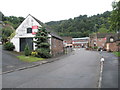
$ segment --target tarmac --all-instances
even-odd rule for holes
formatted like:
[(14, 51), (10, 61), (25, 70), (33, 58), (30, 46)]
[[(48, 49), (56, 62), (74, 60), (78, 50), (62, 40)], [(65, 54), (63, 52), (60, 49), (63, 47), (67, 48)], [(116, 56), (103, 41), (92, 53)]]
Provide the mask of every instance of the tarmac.
[[(59, 60), (72, 54), (74, 54), (72, 52), (67, 54), (65, 54), (55, 57), (47, 59), (40, 61), (34, 62), (28, 63), (30, 62), (24, 62), (17, 59), (16, 56), (20, 56), (17, 54), (13, 53), (9, 51), (2, 51), (2, 73), (0, 73), (0, 75), (3, 74), (12, 73), (10, 72), (18, 71), (26, 69), (35, 67), (39, 66), (43, 64), (49, 63)], [(9, 62), (8, 63), (9, 60), (8, 59), (12, 59), (10, 61), (10, 64), (8, 64)], [(3, 60), (6, 59), (7, 61)], [(7, 59), (5, 58), (9, 58)]]

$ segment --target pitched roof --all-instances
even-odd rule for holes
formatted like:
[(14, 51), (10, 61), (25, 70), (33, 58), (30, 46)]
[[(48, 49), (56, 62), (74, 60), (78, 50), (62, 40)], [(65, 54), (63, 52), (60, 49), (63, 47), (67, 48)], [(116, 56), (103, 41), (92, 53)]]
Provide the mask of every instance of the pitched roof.
[(32, 17), (42, 26), (46, 26), (45, 27), (48, 32), (50, 32), (50, 33), (52, 36), (61, 40), (63, 40), (62, 37), (59, 36), (52, 28), (47, 25), (43, 23), (39, 20), (33, 16), (29, 14), (28, 17), (30, 15)]
[(104, 38), (108, 35), (113, 35), (113, 33), (97, 33), (97, 38)]
[(113, 35), (115, 33), (93, 33), (95, 34), (91, 34), (89, 35), (91, 39), (92, 38), (96, 37), (99, 38), (104, 38), (108, 35)]

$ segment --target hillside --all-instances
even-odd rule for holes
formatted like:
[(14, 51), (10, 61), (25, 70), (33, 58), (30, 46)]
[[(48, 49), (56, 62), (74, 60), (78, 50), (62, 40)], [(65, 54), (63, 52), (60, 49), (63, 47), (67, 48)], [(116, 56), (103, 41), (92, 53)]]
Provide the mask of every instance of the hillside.
[[(109, 11), (104, 12), (103, 14), (99, 14), (88, 17), (87, 15), (81, 15), (77, 17), (72, 18), (74, 19), (71, 18), (67, 20), (55, 21), (47, 22), (46, 24), (51, 27), (54, 31), (59, 32), (57, 33), (61, 36), (65, 36), (80, 37), (89, 36), (90, 33), (97, 32), (109, 32), (110, 24), (108, 23), (111, 12)], [(8, 16), (10, 17), (6, 16), (5, 16), (3, 17), (3, 21), (6, 25), (6, 23), (11, 25), (16, 29), (25, 18), (24, 17)]]
[(107, 11), (102, 14), (99, 14), (88, 17), (87, 15), (81, 15), (72, 19), (71, 18), (67, 20), (55, 21), (47, 22), (46, 24), (50, 26), (52, 28), (57, 32), (58, 32), (60, 36), (65, 36), (80, 37), (89, 36), (90, 33), (97, 32), (109, 32), (109, 28), (110, 26), (108, 22), (110, 20), (108, 20), (110, 16), (111, 12)]

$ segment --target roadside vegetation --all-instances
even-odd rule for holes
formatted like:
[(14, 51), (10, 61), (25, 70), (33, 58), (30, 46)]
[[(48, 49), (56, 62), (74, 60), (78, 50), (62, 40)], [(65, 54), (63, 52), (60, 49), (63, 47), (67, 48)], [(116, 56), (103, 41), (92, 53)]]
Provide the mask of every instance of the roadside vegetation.
[(114, 52), (112, 53), (118, 57), (120, 57), (120, 52)]
[(22, 56), (18, 56), (16, 57), (25, 62), (34, 62), (44, 60), (44, 58), (40, 58), (31, 56), (20, 55)]

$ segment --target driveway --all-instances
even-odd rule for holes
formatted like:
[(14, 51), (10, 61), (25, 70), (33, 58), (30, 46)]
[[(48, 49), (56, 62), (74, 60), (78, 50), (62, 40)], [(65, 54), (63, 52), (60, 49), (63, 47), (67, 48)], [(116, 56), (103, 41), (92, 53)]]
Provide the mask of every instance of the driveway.
[(98, 87), (98, 83), (100, 66), (100, 57), (98, 52), (91, 51), (87, 51), (83, 49), (79, 49), (81, 50), (75, 50), (73, 54), (67, 57), (63, 58), (60, 59), (60, 60), (52, 62), (52, 63), (43, 64), (43, 65), (33, 68), (27, 69), (20, 71), (18, 71), (6, 74), (3, 74), (2, 78), (3, 82), (3, 88), (96, 88)]

